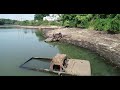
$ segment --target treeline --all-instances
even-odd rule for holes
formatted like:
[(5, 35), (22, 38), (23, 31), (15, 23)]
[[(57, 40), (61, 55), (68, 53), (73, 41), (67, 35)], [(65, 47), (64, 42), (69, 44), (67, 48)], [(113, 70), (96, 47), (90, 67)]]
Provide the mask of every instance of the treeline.
[(60, 20), (58, 21), (43, 21), (43, 17), (50, 15), (48, 14), (35, 14), (34, 18), (35, 19), (31, 21), (25, 20), (27, 21), (20, 22), (20, 25), (36, 25), (34, 26), (43, 25), (58, 25), (68, 27), (72, 27), (87, 28), (97, 30), (103, 31), (107, 31), (109, 33), (119, 33), (120, 31), (120, 14), (60, 14)]
[(17, 20), (5, 19), (0, 19), (0, 25), (11, 24), (12, 25), (17, 24), (18, 21)]
[(63, 26), (68, 27), (74, 27), (87, 28), (91, 28), (95, 30), (106, 31), (110, 33), (119, 33), (120, 31), (120, 14), (64, 14), (61, 16), (62, 24)]
[(19, 25), (32, 26), (46, 25), (51, 25), (62, 26), (62, 21), (50, 21), (44, 20), (46, 21), (40, 20), (24, 20), (26, 21), (22, 21), (17, 24)]
[(29, 25), (35, 26), (44, 25), (55, 25), (69, 27), (87, 28), (97, 30), (103, 31), (107, 31), (109, 33), (119, 33), (120, 31), (120, 14), (59, 14), (60, 18), (59, 20), (55, 21), (51, 21), (43, 20), (43, 17), (50, 15), (48, 14), (35, 14), (34, 16), (34, 20), (29, 20), (21, 21), (6, 19), (0, 19), (0, 25), (8, 24), (19, 25), (26, 25), (24, 26)]
[(43, 20), (43, 17), (48, 16), (50, 15), (48, 14), (35, 14), (34, 16), (34, 20), (28, 20), (22, 21), (17, 24), (22, 25), (29, 25), (27, 26), (31, 25), (35, 26), (44, 25), (53, 25), (62, 26), (62, 21), (51, 21)]

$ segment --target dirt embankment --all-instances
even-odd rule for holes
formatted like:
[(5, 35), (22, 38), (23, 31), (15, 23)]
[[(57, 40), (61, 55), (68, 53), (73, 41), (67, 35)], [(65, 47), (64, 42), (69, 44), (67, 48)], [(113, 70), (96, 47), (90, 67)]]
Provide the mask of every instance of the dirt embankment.
[[(85, 29), (73, 28), (62, 28), (60, 29), (50, 30), (46, 32), (45, 32), (45, 36), (48, 37), (50, 37), (54, 32), (54, 34), (57, 33), (62, 33), (63, 37), (64, 36), (61, 40), (61, 42), (65, 42), (73, 44), (77, 46), (83, 47), (91, 50), (94, 51), (111, 62), (112, 63), (120, 67), (120, 34), (113, 34), (115, 35), (108, 34), (104, 32), (100, 31), (89, 30)], [(44, 31), (46, 30), (42, 30)]]
[(92, 50), (90, 51), (94, 51), (111, 62), (112, 63), (120, 67), (120, 34), (115, 34), (113, 35), (105, 33), (106, 32), (98, 31), (91, 30), (76, 28), (64, 28), (60, 26), (20, 26), (18, 25), (13, 27), (20, 28), (27, 28), (38, 29), (44, 32), (46, 38), (47, 37), (51, 37), (51, 35), (58, 33), (62, 33), (63, 37), (64, 36), (61, 40), (61, 42), (65, 42), (76, 45), (77, 46), (83, 47)]

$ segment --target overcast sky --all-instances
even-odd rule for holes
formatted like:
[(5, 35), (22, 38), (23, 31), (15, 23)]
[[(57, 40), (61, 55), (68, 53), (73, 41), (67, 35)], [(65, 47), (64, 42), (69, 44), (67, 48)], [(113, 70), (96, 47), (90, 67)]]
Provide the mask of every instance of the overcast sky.
[(10, 19), (17, 20), (34, 20), (34, 14), (0, 14), (0, 18)]

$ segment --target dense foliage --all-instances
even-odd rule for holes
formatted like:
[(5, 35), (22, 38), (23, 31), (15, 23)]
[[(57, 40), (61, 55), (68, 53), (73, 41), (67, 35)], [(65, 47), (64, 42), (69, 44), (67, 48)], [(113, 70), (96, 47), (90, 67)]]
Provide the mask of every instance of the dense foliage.
[(35, 20), (43, 20), (43, 17), (50, 15), (48, 14), (35, 14), (34, 19)]
[(120, 32), (120, 14), (63, 14), (61, 18), (63, 25), (63, 26), (68, 27), (76, 27), (87, 28), (91, 28), (97, 30), (106, 31), (110, 33), (116, 33)]
[(0, 25), (9, 24), (14, 24), (18, 21), (17, 20), (5, 19), (0, 19)]

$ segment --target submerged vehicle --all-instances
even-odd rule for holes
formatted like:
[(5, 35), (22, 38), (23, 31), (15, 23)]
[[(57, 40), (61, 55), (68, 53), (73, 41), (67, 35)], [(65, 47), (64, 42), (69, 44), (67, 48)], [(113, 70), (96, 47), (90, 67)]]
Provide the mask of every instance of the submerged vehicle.
[[(19, 66), (21, 67), (19, 68), (23, 68), (36, 71), (43, 71), (57, 74), (61, 76), (69, 76), (67, 75), (74, 76), (91, 76), (91, 71), (90, 62), (86, 60), (74, 59), (68, 59), (66, 55), (67, 54), (57, 54), (56, 56), (51, 59), (49, 58), (45, 58), (33, 57), (31, 58), (23, 64)], [(41, 61), (48, 63), (48, 68), (44, 68), (42, 67), (38, 68), (26, 67), (24, 65), (32, 60), (36, 60)]]

